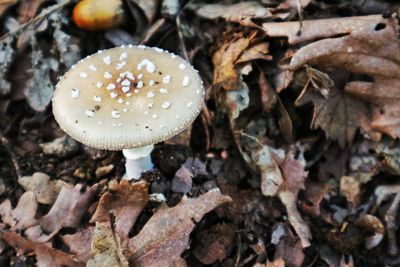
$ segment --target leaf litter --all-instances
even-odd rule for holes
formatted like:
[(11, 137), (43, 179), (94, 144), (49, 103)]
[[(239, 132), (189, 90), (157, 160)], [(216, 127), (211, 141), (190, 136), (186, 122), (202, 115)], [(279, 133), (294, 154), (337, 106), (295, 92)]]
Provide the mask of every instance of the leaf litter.
[[(218, 1), (214, 2), (194, 1), (181, 5), (176, 1), (126, 1), (123, 9), (129, 19), (119, 27), (105, 32), (87, 33), (75, 26), (70, 17), (75, 1), (5, 1), (0, 4), (0, 14), (4, 37), (0, 39), (0, 82), (1, 106), (0, 177), (2, 181), (0, 208), (3, 261), (10, 265), (19, 263), (43, 266), (202, 266), (210, 264), (229, 266), (397, 266), (399, 257), (397, 220), (400, 204), (399, 165), (398, 54), (398, 14), (389, 12), (399, 6), (392, 1), (343, 1), (339, 4), (328, 1)], [(59, 129), (48, 108), (56, 79), (82, 57), (116, 45), (133, 43), (160, 47), (180, 55), (192, 62), (200, 72), (206, 87), (206, 107), (201, 116), (184, 134), (166, 144), (157, 144), (152, 156), (156, 168), (134, 184), (123, 180), (124, 162), (119, 153), (94, 150), (73, 142)]]

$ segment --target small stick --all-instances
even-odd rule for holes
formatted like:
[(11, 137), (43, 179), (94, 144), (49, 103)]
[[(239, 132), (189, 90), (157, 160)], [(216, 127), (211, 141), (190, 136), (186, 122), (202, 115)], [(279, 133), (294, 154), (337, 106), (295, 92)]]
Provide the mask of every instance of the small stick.
[(38, 15), (32, 19), (25, 23), (15, 30), (5, 34), (4, 35), (0, 37), (0, 42), (11, 36), (16, 36), (22, 33), (26, 28), (35, 23), (43, 19), (52, 13), (57, 11), (61, 9), (65, 6), (78, 0), (66, 0), (62, 2), (49, 7), (45, 9)]

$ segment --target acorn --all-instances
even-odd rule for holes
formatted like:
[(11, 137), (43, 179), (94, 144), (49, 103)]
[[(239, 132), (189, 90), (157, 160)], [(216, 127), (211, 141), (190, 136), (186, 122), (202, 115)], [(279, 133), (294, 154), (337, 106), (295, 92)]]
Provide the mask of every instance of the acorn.
[(73, 20), (76, 25), (80, 28), (89, 31), (100, 31), (105, 30), (116, 27), (120, 25), (124, 22), (125, 18), (125, 13), (123, 7), (123, 0), (82, 0), (75, 5), (73, 12)]

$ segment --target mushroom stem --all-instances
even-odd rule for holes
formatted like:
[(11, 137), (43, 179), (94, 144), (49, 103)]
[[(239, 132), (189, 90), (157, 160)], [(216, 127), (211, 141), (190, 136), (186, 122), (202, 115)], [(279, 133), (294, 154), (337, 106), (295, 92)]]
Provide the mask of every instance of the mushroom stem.
[(136, 180), (140, 178), (142, 172), (152, 169), (153, 165), (151, 159), (150, 154), (154, 147), (154, 145), (149, 145), (147, 146), (128, 149), (123, 149), (123, 154), (127, 160), (125, 165), (126, 169), (126, 174), (123, 178), (127, 180), (132, 180), (132, 179)]

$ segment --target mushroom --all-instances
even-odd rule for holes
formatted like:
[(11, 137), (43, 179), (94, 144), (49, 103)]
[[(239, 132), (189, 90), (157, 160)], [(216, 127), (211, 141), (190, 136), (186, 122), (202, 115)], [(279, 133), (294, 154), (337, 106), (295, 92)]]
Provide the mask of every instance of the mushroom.
[(169, 139), (182, 131), (193, 122), (200, 112), (204, 101), (204, 88), (198, 72), (186, 61), (179, 57), (161, 49), (142, 46), (136, 46), (128, 45), (100, 51), (80, 61), (61, 77), (56, 87), (53, 98), (53, 112), (56, 120), (62, 129), (74, 139), (88, 146), (100, 149), (113, 150), (123, 150), (123, 154), (126, 158), (126, 179), (139, 179), (142, 172), (152, 168), (150, 156), (154, 144)]

